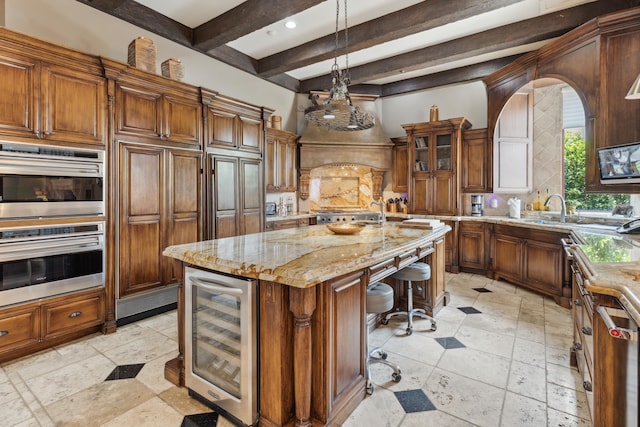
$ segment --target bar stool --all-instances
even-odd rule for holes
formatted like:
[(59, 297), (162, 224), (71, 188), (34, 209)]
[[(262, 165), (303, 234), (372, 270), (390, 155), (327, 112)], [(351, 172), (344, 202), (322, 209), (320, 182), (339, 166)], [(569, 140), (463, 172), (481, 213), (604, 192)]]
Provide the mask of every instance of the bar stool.
[[(392, 309), (394, 304), (394, 292), (392, 287), (387, 284), (379, 282), (375, 282), (367, 286), (366, 307), (367, 313), (374, 313), (379, 314), (384, 313)], [(392, 379), (395, 383), (401, 381), (401, 371), (399, 366), (391, 362), (387, 361), (387, 354), (381, 347), (377, 347), (370, 350), (369, 345), (368, 332), (367, 335), (367, 347), (366, 370), (366, 388), (369, 395), (373, 393), (373, 383), (371, 380), (370, 363), (382, 363), (393, 368)]]
[(412, 284), (413, 281), (425, 281), (430, 279), (431, 275), (430, 266), (422, 262), (415, 262), (390, 276), (395, 279), (407, 282), (407, 311), (399, 311), (388, 314), (382, 322), (384, 324), (388, 324), (389, 319), (394, 316), (401, 315), (406, 315), (408, 319), (408, 325), (406, 329), (406, 334), (411, 336), (413, 329), (413, 316), (417, 316), (431, 321), (431, 332), (437, 329), (436, 321), (431, 317), (427, 315), (424, 309), (413, 307)]

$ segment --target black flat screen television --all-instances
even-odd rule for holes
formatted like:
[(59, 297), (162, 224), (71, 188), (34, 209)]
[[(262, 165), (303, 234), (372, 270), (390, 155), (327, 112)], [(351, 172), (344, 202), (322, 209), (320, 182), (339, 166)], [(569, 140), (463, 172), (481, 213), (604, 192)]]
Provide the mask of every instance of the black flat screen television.
[(600, 172), (600, 182), (604, 184), (619, 184), (640, 183), (640, 142), (637, 143), (601, 148), (597, 150)]

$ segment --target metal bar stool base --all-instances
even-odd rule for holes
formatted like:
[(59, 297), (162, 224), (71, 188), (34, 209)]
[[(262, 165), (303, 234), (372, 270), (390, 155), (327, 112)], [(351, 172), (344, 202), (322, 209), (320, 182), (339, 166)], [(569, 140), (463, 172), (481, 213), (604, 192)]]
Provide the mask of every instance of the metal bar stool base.
[(381, 363), (385, 365), (390, 367), (393, 371), (391, 377), (394, 382), (400, 382), (401, 378), (401, 370), (399, 366), (387, 360), (387, 354), (381, 347), (377, 347), (367, 352), (367, 359), (366, 363), (367, 373), (366, 391), (368, 395), (372, 394), (374, 390), (374, 386), (371, 378), (370, 367), (371, 363)]

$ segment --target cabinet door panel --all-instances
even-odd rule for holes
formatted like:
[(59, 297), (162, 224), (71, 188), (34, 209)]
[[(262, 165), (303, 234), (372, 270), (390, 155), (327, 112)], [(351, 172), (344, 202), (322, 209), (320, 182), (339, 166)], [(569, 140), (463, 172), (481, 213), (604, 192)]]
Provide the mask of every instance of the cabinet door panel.
[(408, 193), (408, 151), (406, 143), (395, 145), (393, 149), (393, 191), (400, 193)]
[(232, 113), (218, 110), (208, 109), (208, 128), (207, 145), (218, 145), (229, 148), (230, 147), (235, 147), (237, 138), (236, 133), (236, 115)]
[(265, 142), (265, 177), (266, 181), (265, 185), (266, 191), (278, 191), (279, 187), (279, 182), (280, 172), (278, 166), (278, 154), (280, 149), (276, 147), (280, 144), (276, 138), (268, 137)]
[(163, 197), (163, 150), (126, 144), (122, 144), (120, 156), (120, 175), (119, 188), (121, 197), (120, 204), (119, 285), (119, 296), (122, 297), (154, 287), (162, 284), (161, 269), (162, 251), (164, 247), (161, 232), (161, 221)]
[(493, 265), (495, 272), (504, 277), (518, 281), (521, 277), (522, 255), (522, 247), (521, 242), (517, 239), (510, 238), (510, 236), (496, 235), (493, 244)]
[(261, 231), (262, 208), (262, 194), (261, 190), (262, 186), (261, 171), (261, 162), (258, 160), (246, 160), (242, 159), (240, 162), (240, 167), (242, 187), (241, 198), (242, 196), (242, 226), (241, 228), (242, 234), (256, 233)]
[(484, 260), (485, 255), (484, 244), (484, 223), (475, 224), (462, 221), (460, 224), (459, 251), (459, 262), (461, 267), (476, 269), (485, 269)]
[[(201, 228), (200, 224), (201, 212), (201, 157), (199, 153), (171, 150), (169, 154), (169, 177), (171, 196), (169, 202), (169, 218), (167, 222), (166, 246), (194, 242), (201, 240)], [(167, 281), (172, 282), (178, 281), (181, 276), (182, 267), (180, 261), (165, 258), (169, 269)]]
[(246, 151), (257, 152), (262, 152), (262, 121), (239, 116), (241, 127), (241, 139), (238, 145), (239, 148)]
[(135, 134), (147, 136), (159, 137), (161, 133), (160, 113), (162, 106), (161, 94), (131, 87), (119, 86), (116, 95), (117, 132)]
[(214, 234), (215, 238), (235, 236), (239, 234), (238, 205), (238, 159), (227, 157), (215, 157), (213, 160), (213, 169), (214, 173), (213, 180), (213, 208)]
[(189, 143), (200, 146), (202, 122), (201, 104), (167, 96), (164, 103), (165, 111), (164, 136), (172, 141)]
[(27, 58), (11, 58), (3, 56), (0, 60), (0, 132), (7, 134), (22, 135), (33, 137), (37, 130), (37, 122), (35, 100), (36, 79), (39, 74), (40, 66)]
[(562, 295), (562, 250), (559, 246), (546, 243), (529, 241), (525, 243), (525, 249), (524, 280), (532, 286), (554, 295)]
[(455, 188), (454, 181), (455, 177), (450, 172), (444, 171), (439, 171), (434, 173), (433, 179), (433, 195), (432, 193), (433, 207), (431, 213), (438, 215), (453, 215), (457, 209), (456, 196), (457, 192)]
[(104, 139), (106, 124), (106, 87), (105, 80), (101, 77), (78, 72), (55, 66), (43, 66), (42, 89), (43, 111), (43, 130), (46, 138), (65, 141), (88, 142), (104, 144)]
[(416, 213), (430, 213), (429, 209), (430, 207), (428, 203), (429, 197), (429, 193), (431, 190), (431, 181), (429, 177), (425, 176), (416, 176), (413, 180), (413, 196), (412, 194), (413, 212)]

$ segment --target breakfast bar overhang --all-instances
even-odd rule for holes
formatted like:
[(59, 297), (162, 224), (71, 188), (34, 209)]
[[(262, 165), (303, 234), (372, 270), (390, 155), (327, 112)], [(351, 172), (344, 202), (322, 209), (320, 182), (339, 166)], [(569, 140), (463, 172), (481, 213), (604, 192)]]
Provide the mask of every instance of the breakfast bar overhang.
[[(419, 259), (425, 259), (432, 267), (431, 287), (436, 290), (433, 305), (445, 305), (444, 274), (444, 235), (452, 229), (446, 225), (433, 229), (407, 228), (398, 223), (368, 224), (358, 235), (337, 235), (322, 225), (274, 231), (166, 247), (164, 255), (180, 260), (183, 264), (219, 273), (258, 280), (259, 406), (259, 426), (320, 426), (341, 424), (366, 396), (366, 337), (368, 326), (365, 303), (366, 287), (369, 283), (383, 279)], [(178, 312), (179, 355), (165, 365), (165, 378), (178, 385), (184, 385), (185, 314), (184, 284), (179, 287)]]

